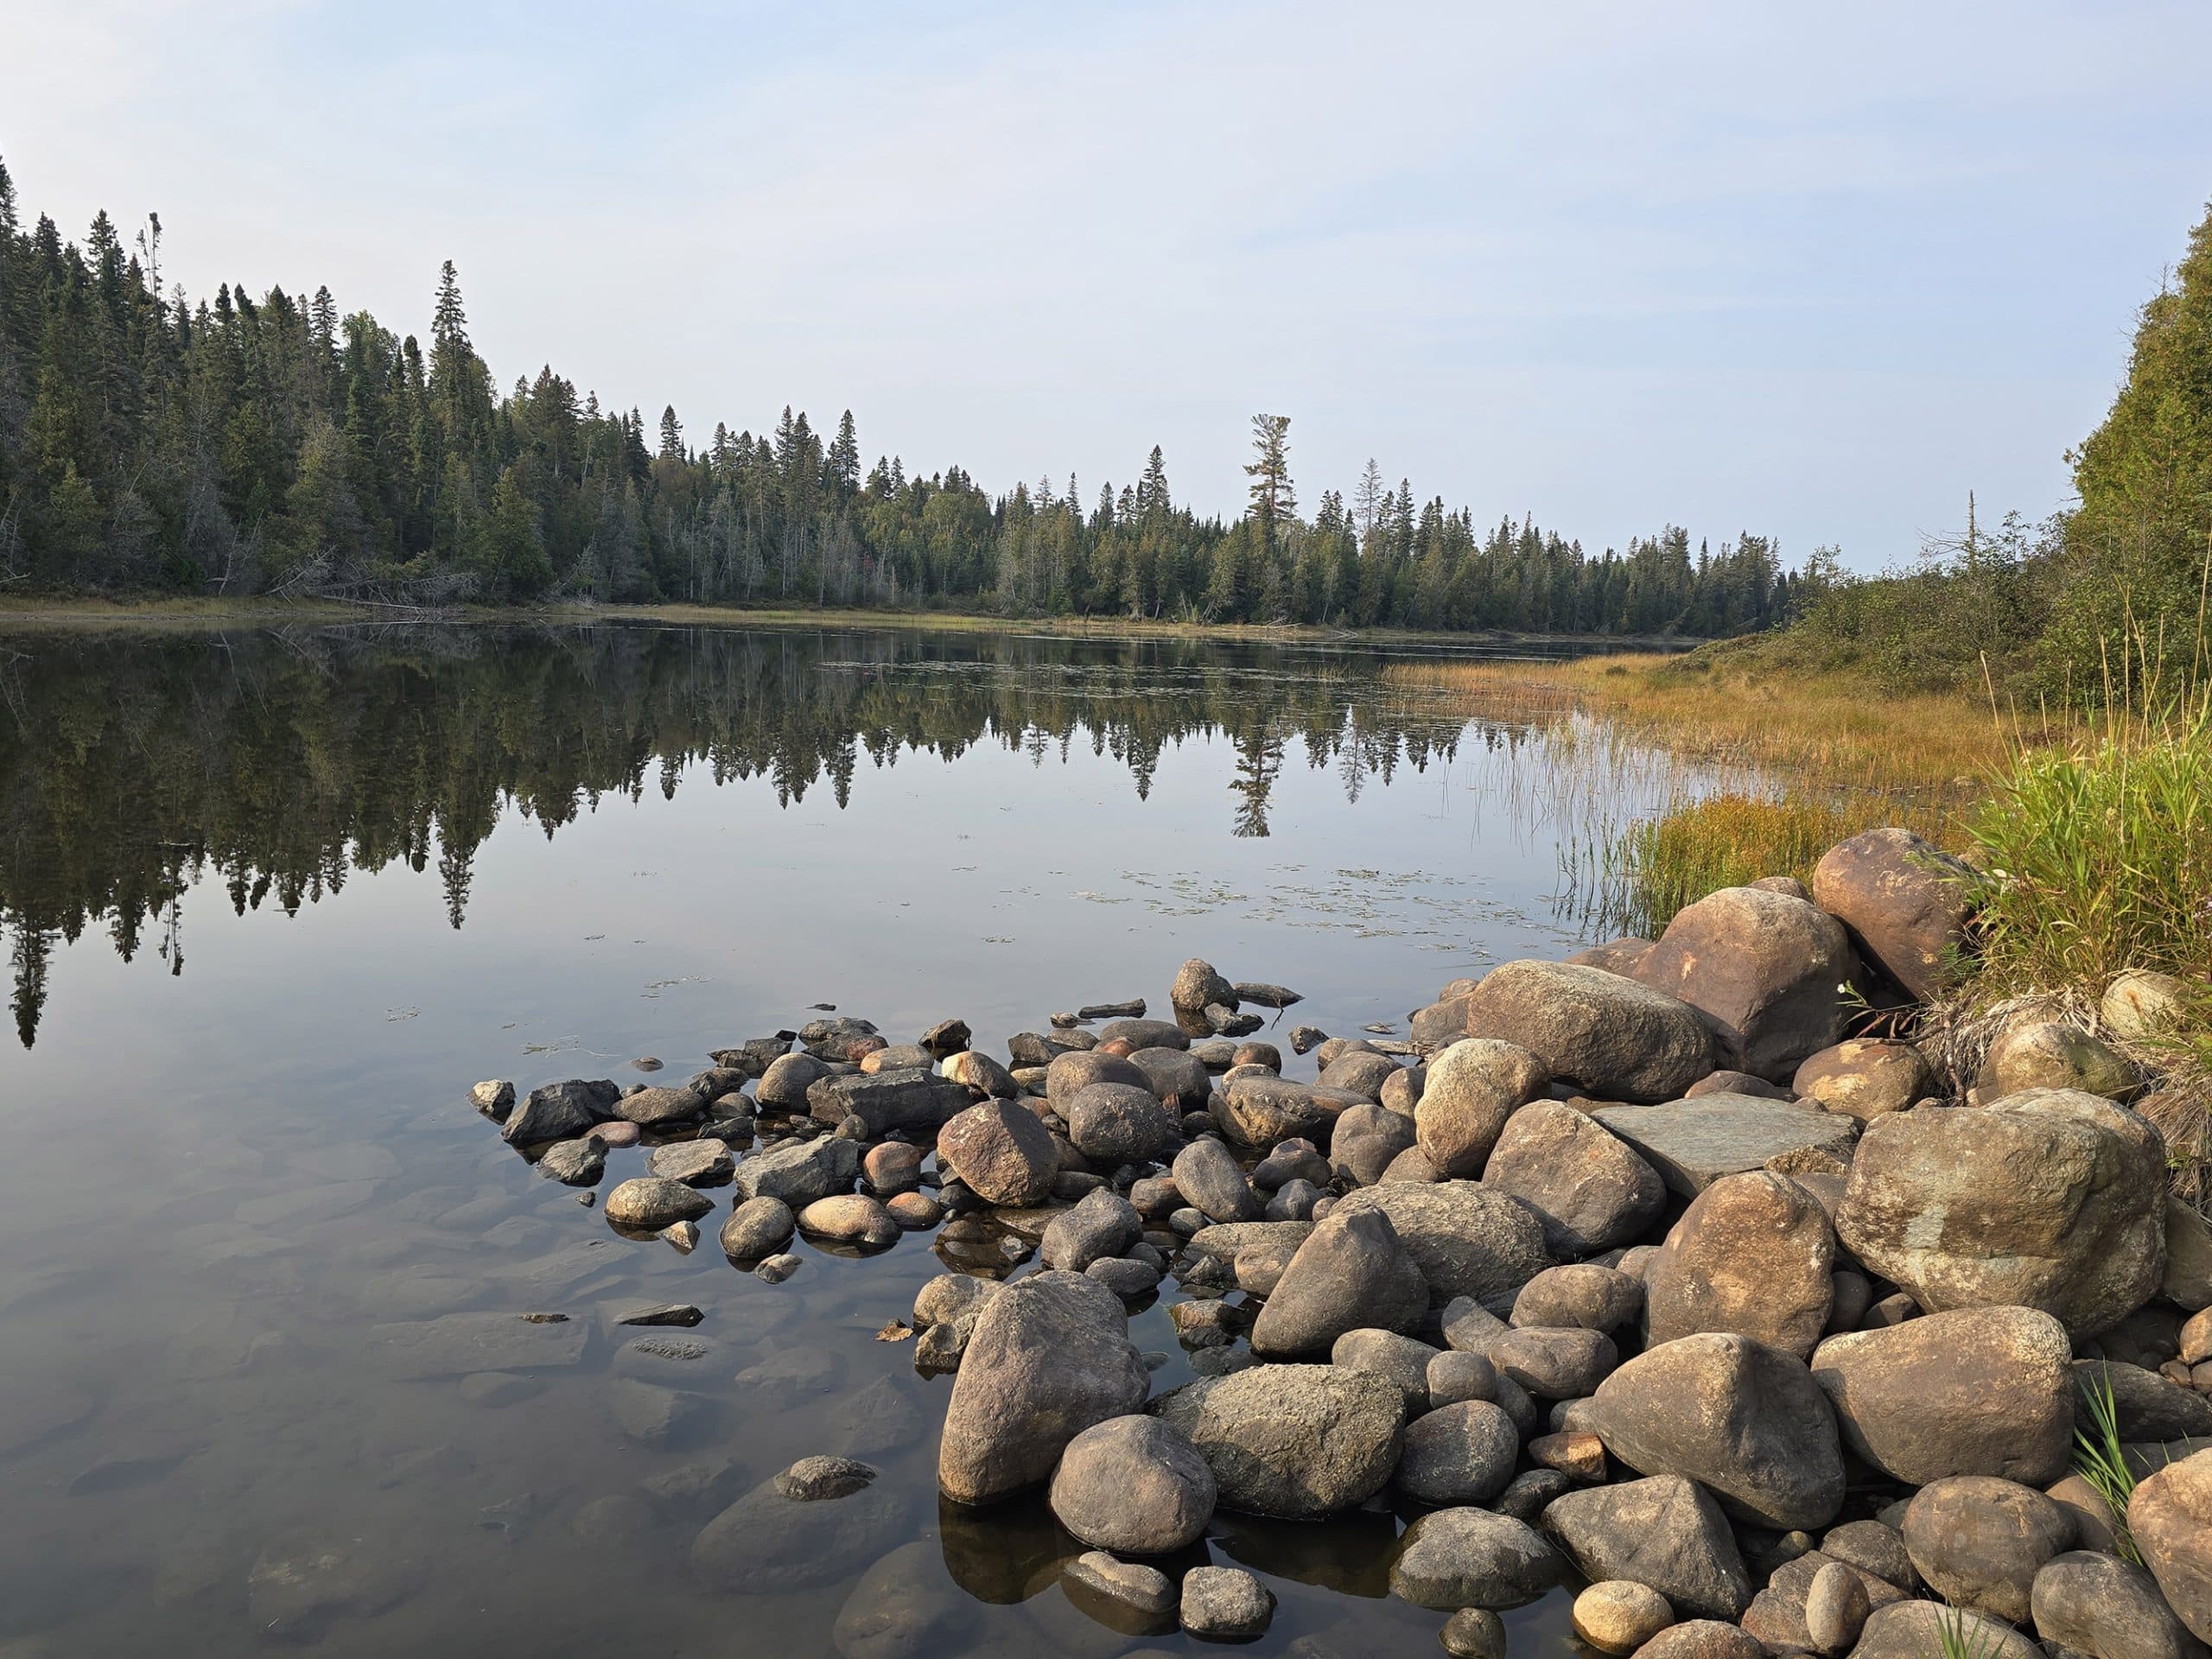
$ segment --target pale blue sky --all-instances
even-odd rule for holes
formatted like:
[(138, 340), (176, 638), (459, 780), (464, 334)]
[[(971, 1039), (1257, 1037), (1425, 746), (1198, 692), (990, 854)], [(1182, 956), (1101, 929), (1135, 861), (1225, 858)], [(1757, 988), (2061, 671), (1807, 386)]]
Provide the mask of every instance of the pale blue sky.
[(1674, 521), (1717, 539), (1747, 526), (1881, 565), (1961, 518), (1966, 493), (2039, 516), (2065, 501), (2063, 450), (2094, 425), (2122, 369), (2132, 319), (2212, 195), (2212, 8), (2201, 4), (1620, 4), (624, 5), (0, 0), (0, 147), (26, 200), (78, 235), (93, 210), (163, 216), (169, 275), (201, 294), (222, 279), (333, 292), (404, 332), (423, 330), (438, 261), (458, 262), (477, 343), (504, 384), (547, 361), (615, 405), (676, 406), (691, 434), (767, 424), (790, 402), (826, 424), (850, 406), (865, 448), (931, 471), (957, 460), (986, 482), (1128, 480), (1157, 441), (1178, 491), (1209, 511), (1237, 506), (1248, 414), (1288, 412), (1301, 504), (1351, 484), (1365, 458), (1488, 518), (1527, 512), (1595, 547)]

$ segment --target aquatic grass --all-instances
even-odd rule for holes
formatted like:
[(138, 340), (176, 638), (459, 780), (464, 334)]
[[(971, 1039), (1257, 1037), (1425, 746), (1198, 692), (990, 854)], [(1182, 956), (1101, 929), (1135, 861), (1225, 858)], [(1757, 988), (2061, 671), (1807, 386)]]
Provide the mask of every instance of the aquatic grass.
[(1767, 798), (1726, 791), (1682, 804), (1660, 816), (1633, 823), (1626, 836), (1618, 920), (1623, 931), (1656, 938), (1680, 909), (1722, 887), (1742, 886), (1769, 876), (1790, 876), (1808, 882), (1816, 862), (1834, 844), (1866, 825), (1828, 801), (1794, 795)]
[(2002, 1652), (2006, 1628), (1954, 1605), (1946, 1604), (1937, 1620), (1937, 1650), (1934, 1659), (1997, 1659)]
[(2117, 1551), (2124, 1560), (2141, 1566), (2142, 1557), (2126, 1524), (2126, 1516), (2138, 1477), (2128, 1459), (2119, 1426), (2117, 1408), (2107, 1370), (2101, 1369), (2094, 1376), (2082, 1373), (2076, 1382), (2090, 1424), (2075, 1426), (2074, 1469), (2097, 1493), (2108, 1508)]

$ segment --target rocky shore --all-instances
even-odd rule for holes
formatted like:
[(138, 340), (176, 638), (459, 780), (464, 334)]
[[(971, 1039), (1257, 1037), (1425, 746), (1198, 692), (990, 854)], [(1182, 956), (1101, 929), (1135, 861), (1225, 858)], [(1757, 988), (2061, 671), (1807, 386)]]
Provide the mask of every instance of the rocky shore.
[[(1835, 848), (1808, 890), (1784, 878), (1719, 891), (1681, 912), (1657, 941), (1624, 940), (1453, 982), (1410, 1019), (1410, 1042), (1292, 1027), (1284, 1051), (1253, 1034), (1297, 995), (1185, 963), (1160, 1020), (1139, 1002), (1077, 1008), (986, 1055), (957, 1018), (899, 1043), (848, 1014), (715, 1052), (715, 1066), (678, 1085), (479, 1084), (475, 1103), (545, 1175), (594, 1193), (625, 1147), (643, 1164), (599, 1200), (618, 1231), (692, 1248), (730, 1186), (718, 1242), (734, 1264), (775, 1281), (802, 1267), (791, 1240), (865, 1254), (924, 1232), (950, 1270), (924, 1286), (912, 1309), (916, 1365), (951, 1376), (938, 1470), (946, 1499), (980, 1507), (1042, 1489), (1060, 1526), (1090, 1549), (1060, 1569), (1071, 1599), (1122, 1632), (1245, 1640), (1268, 1629), (1271, 1593), (1243, 1568), (1192, 1563), (1217, 1509), (1293, 1521), (1384, 1507), (1411, 1516), (1391, 1562), (1392, 1592), (1439, 1614), (1442, 1646), (1465, 1659), (1505, 1653), (1501, 1611), (1572, 1587), (1574, 1630), (1593, 1650), (1651, 1659), (1754, 1659), (1762, 1655), (2182, 1659), (2212, 1642), (2212, 1230), (2169, 1186), (2170, 1152), (2124, 1040), (2180, 1017), (2188, 988), (2149, 974), (2123, 976), (2089, 1020), (2028, 1008), (1961, 1061), (1915, 1040), (1916, 1007), (1948, 990), (1974, 948), (1963, 871), (1906, 831), (1875, 830)], [(845, 1659), (900, 1659), (928, 1651), (928, 1611), (901, 1598), (906, 1543), (864, 1463), (809, 1456), (741, 1497), (697, 1534), (691, 1563), (709, 1588), (744, 1592), (775, 1562), (876, 1550), (832, 1635)], [(1157, 1395), (1127, 1314), (1165, 1300), (1196, 1379)]]

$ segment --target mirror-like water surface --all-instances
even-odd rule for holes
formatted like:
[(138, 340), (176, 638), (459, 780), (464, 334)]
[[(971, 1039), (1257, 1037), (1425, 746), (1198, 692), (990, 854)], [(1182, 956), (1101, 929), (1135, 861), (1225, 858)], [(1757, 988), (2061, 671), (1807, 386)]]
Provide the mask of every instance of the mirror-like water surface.
[[(806, 1265), (780, 1287), (734, 1270), (713, 1245), (728, 1188), (695, 1254), (628, 1240), (508, 1149), (466, 1101), (476, 1078), (638, 1077), (645, 1055), (680, 1082), (720, 1047), (802, 1023), (817, 1001), (872, 1019), (896, 1041), (957, 1014), (988, 1049), (1079, 1002), (1165, 994), (1188, 955), (1306, 994), (1287, 1017), (1343, 1033), (1402, 1019), (1446, 981), (1511, 957), (1572, 948), (1556, 908), (1571, 814), (1553, 741), (1383, 683), (1372, 652), (835, 630), (636, 627), (0, 635), (0, 908), (12, 969), (0, 1236), (0, 1654), (226, 1653), (307, 1640), (332, 1653), (827, 1654), (856, 1582), (909, 1610), (899, 1636), (849, 1656), (1182, 1649), (1187, 1639), (1117, 1634), (1071, 1606), (1056, 1580), (1072, 1544), (1039, 1502), (978, 1515), (939, 1509), (932, 1471), (948, 1379), (918, 1376), (909, 1345), (874, 1339), (943, 1262), (925, 1233), (865, 1262), (795, 1245)], [(1206, 1551), (1263, 1573), (1282, 1605), (1259, 1651), (1433, 1654), (1441, 1618), (1386, 1596), (1386, 1560), (1404, 1516), (1381, 1509), (1318, 1527), (1217, 1517)], [(867, 1458), (893, 1514), (735, 1599), (699, 1589), (686, 1554), (704, 1520), (798, 1456), (824, 1451)], [(559, 1341), (426, 1355), (394, 1328), (458, 1313), (568, 1313)], [(623, 1349), (617, 1315), (656, 1300), (698, 1304), (708, 1353), (660, 1374)], [(1164, 1389), (1190, 1376), (1161, 1302), (1132, 1320)], [(1566, 1642), (1559, 1596), (1508, 1618), (1530, 1653)], [(606, 1185), (640, 1172), (641, 1152), (614, 1152)], [(1643, 804), (1616, 779), (1607, 814)]]

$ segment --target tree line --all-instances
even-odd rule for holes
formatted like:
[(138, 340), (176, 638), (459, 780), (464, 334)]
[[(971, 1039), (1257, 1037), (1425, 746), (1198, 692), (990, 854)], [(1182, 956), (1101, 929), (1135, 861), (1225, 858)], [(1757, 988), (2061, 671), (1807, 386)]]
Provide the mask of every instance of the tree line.
[(849, 410), (828, 431), (789, 408), (763, 433), (716, 425), (701, 443), (669, 407), (650, 425), (544, 366), (503, 391), (472, 343), (457, 274), (448, 261), (436, 283), (427, 343), (339, 305), (326, 286), (306, 296), (227, 283), (197, 299), (162, 283), (158, 215), (127, 237), (101, 212), (81, 242), (66, 241), (48, 216), (23, 226), (13, 182), (0, 164), (0, 592), (398, 594), (430, 602), (522, 603), (546, 599), (938, 608), (1201, 621), (1717, 637), (1765, 627), (1799, 613), (1833, 565), (1825, 553), (1789, 569), (1771, 537), (1745, 532), (1713, 548), (1674, 525), (1599, 554), (1526, 519), (1486, 524), (1369, 464), (1350, 494), (1327, 490), (1300, 513), (1285, 416), (1255, 416), (1250, 505), (1239, 518), (1202, 515), (1175, 499), (1157, 446), (1131, 481), (1087, 493), (1073, 476), (990, 492), (957, 465), (926, 474), (889, 454), (867, 464)]

